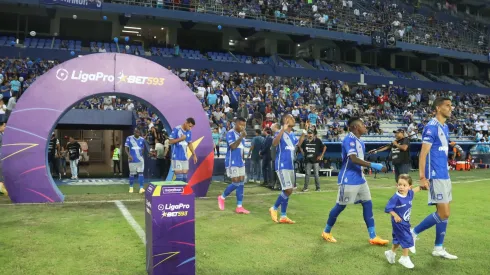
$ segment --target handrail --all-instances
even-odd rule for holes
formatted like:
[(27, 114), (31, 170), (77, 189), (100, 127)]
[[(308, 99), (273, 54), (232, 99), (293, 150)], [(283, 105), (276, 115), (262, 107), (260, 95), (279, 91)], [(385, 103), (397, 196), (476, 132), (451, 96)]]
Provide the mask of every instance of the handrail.
[[(262, 14), (260, 10), (256, 9), (250, 9), (246, 7), (238, 8), (234, 5), (223, 3), (217, 6), (216, 1), (193, 1), (188, 5), (175, 4), (172, 0), (163, 0), (163, 5), (157, 4), (158, 0), (148, 0), (143, 2), (138, 0), (113, 0), (112, 3), (129, 5), (148, 6), (155, 8), (212, 14), (223, 16), (238, 17), (238, 12), (245, 11), (245, 19), (250, 19), (276, 23), (279, 23), (318, 29), (326, 29), (332, 31), (355, 34), (370, 36), (372, 31), (376, 31), (383, 30), (387, 23), (377, 23), (370, 21), (366, 21), (361, 17), (356, 17), (350, 9), (346, 12), (338, 10), (335, 15), (325, 24), (317, 22), (311, 17), (288, 17), (280, 18)], [(427, 42), (421, 42), (413, 38), (412, 39), (404, 37), (401, 41), (413, 44), (417, 44), (426, 45), (460, 51), (481, 54), (485, 54), (476, 43), (477, 39), (473, 31), (467, 31), (458, 36), (459, 41), (453, 43), (447, 39), (431, 39)], [(416, 29), (428, 29), (430, 33), (434, 33), (439, 30), (433, 26), (439, 25), (430, 26), (426, 24), (418, 26)], [(463, 39), (465, 37), (469, 38), (471, 44), (462, 43), (463, 41), (468, 42)], [(303, 15), (309, 12), (298, 11)], [(311, 6), (307, 6), (311, 10)], [(407, 23), (404, 19), (403, 22)]]

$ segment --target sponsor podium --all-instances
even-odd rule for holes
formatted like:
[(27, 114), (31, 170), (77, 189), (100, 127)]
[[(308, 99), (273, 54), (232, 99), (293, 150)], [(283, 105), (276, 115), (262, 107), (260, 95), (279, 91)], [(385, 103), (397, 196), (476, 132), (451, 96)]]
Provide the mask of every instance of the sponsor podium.
[(148, 275), (168, 275), (172, 274), (189, 275), (195, 275), (195, 224), (194, 219), (195, 215), (194, 198), (194, 194), (184, 195), (183, 193), (186, 183), (177, 181), (151, 182), (145, 193), (146, 254), (146, 264)]

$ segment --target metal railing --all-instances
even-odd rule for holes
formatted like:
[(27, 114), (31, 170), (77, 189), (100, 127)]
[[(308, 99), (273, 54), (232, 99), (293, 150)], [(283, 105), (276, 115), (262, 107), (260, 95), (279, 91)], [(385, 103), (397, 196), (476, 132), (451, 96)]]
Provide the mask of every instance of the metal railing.
[[(321, 23), (313, 17), (311, 10), (311, 6), (307, 5), (300, 9), (296, 10), (296, 14), (303, 15), (300, 17), (287, 16), (281, 17), (277, 17), (273, 15), (263, 14), (261, 10), (253, 6), (239, 6), (225, 2), (208, 0), (202, 1), (193, 0), (187, 5), (166, 1), (160, 2), (153, 0), (113, 0), (112, 3), (141, 6), (174, 10), (212, 14), (231, 17), (243, 18), (310, 28), (322, 29), (339, 32), (371, 36), (371, 31), (376, 31), (383, 30), (386, 25), (391, 23), (391, 17), (385, 16), (383, 23), (378, 23), (374, 21), (375, 16), (366, 18), (362, 14), (364, 11), (362, 5), (356, 4), (352, 9), (340, 8), (334, 12), (335, 15), (330, 17), (327, 23)], [(408, 33), (402, 38), (397, 39), (408, 43), (439, 47), (464, 52), (469, 52), (477, 54), (486, 54), (478, 44), (478, 33), (469, 29), (459, 31), (457, 36), (452, 33), (448, 37), (444, 37), (445, 30), (444, 27), (446, 22), (440, 22), (433, 20), (429, 26), (425, 17), (425, 22), (419, 15), (416, 20), (418, 24)], [(414, 18), (405, 15), (406, 19), (400, 21), (403, 24), (408, 27)], [(360, 9), (361, 16), (356, 16), (353, 12), (354, 8)], [(431, 35), (431, 38), (425, 40), (425, 34)], [(366, 9), (367, 12), (372, 12), (374, 8)], [(239, 16), (239, 12), (244, 12), (245, 16)], [(332, 12), (319, 12), (322, 13), (334, 13)], [(439, 38), (435, 35), (439, 33)], [(277, 9), (270, 9), (273, 11)]]

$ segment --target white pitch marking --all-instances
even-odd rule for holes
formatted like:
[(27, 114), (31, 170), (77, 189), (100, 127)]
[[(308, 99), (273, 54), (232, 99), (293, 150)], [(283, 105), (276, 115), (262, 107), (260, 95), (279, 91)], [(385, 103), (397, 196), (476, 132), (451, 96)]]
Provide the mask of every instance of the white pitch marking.
[(136, 222), (134, 218), (129, 211), (121, 201), (115, 201), (116, 206), (118, 207), (124, 217), (131, 226), (135, 231), (141, 240), (144, 245), (146, 245), (146, 236), (144, 231), (140, 225)]

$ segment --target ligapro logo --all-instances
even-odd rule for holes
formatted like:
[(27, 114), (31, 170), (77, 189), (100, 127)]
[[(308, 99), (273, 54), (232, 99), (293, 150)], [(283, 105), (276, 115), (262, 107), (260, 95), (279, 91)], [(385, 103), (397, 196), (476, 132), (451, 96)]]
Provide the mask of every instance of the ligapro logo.
[(113, 75), (102, 73), (104, 72), (97, 72), (93, 73), (85, 72), (82, 70), (73, 70), (71, 73), (65, 69), (58, 69), (56, 73), (56, 78), (61, 81), (65, 81), (69, 79), (82, 82), (82, 83), (91, 82), (113, 82), (117, 79), (117, 84), (122, 83), (134, 84), (139, 85), (145, 85), (160, 86), (164, 85), (165, 79), (163, 78), (143, 76), (133, 75), (125, 75), (124, 72), (120, 72), (117, 77)]

